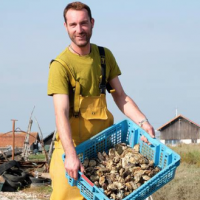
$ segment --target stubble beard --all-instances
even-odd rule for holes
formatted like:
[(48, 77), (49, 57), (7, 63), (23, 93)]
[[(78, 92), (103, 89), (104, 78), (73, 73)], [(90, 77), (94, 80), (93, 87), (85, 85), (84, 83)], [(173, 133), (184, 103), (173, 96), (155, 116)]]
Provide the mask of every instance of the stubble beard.
[[(71, 41), (79, 47), (83, 47), (87, 46), (87, 45), (90, 41), (90, 39), (92, 35), (92, 27), (91, 30), (88, 32), (82, 32), (81, 34), (77, 35), (70, 35), (69, 33), (70, 40), (71, 38)], [(77, 41), (79, 40), (75, 38), (78, 36), (82, 36), (80, 35), (85, 35), (85, 37), (84, 41)]]

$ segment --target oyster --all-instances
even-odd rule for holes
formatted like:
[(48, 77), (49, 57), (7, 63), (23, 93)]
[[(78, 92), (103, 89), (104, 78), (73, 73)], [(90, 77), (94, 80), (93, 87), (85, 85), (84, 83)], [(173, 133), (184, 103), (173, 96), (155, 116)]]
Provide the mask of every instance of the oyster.
[(90, 159), (86, 158), (83, 162), (83, 166), (85, 167), (85, 175), (98, 187), (103, 189), (105, 195), (112, 199), (121, 200), (131, 193), (143, 184), (160, 171), (159, 167), (154, 167), (154, 160), (148, 160), (148, 158), (139, 153), (140, 147), (138, 143), (132, 148), (128, 146), (124, 143), (120, 143), (115, 145), (115, 147), (108, 150), (108, 155), (105, 151), (97, 153), (97, 158)]
[(139, 153), (140, 145), (138, 144), (136, 144), (133, 149), (137, 152)]
[(90, 168), (91, 167), (95, 167), (97, 164), (98, 163), (94, 160), (90, 160), (89, 163)]
[(83, 165), (85, 168), (88, 167), (89, 163), (89, 158), (85, 158), (84, 162), (83, 160)]
[(99, 176), (95, 175), (91, 175), (90, 178), (91, 181), (94, 182), (99, 180)]
[(105, 159), (105, 158), (101, 152), (98, 152), (97, 157), (98, 155), (98, 159), (101, 161), (104, 161)]

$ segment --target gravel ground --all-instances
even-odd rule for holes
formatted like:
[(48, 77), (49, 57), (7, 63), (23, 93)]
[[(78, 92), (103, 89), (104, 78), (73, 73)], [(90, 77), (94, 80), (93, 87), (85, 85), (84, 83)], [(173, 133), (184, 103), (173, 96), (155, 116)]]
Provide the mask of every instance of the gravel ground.
[(50, 195), (38, 194), (37, 195), (33, 193), (27, 193), (20, 191), (18, 192), (0, 192), (0, 200), (9, 200), (13, 199), (14, 200), (40, 200), (49, 199), (50, 197)]

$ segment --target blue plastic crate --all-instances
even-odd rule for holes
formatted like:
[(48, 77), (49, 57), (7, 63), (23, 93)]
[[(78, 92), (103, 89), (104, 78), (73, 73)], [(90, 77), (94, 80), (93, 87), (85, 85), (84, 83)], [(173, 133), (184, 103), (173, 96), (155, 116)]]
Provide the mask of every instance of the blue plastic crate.
[[(95, 136), (77, 146), (76, 151), (80, 160), (82, 163), (86, 157), (91, 158), (96, 158), (98, 152), (107, 151), (114, 146), (119, 143), (126, 143), (132, 147), (136, 144), (140, 143), (140, 153), (147, 157), (148, 159), (154, 160), (155, 166), (163, 169), (148, 181), (141, 186), (126, 197), (122, 200), (141, 200), (145, 199), (174, 178), (176, 168), (180, 165), (180, 156), (168, 147), (163, 144), (155, 138), (151, 138), (148, 133), (147, 133), (136, 124), (129, 120), (125, 120), (113, 125), (107, 129), (101, 132)], [(79, 170), (79, 177), (77, 181), (73, 179), (66, 173), (66, 177), (68, 178), (68, 181), (71, 186), (76, 186), (80, 189), (80, 193), (88, 200), (109, 200), (109, 198), (103, 193), (103, 189), (101, 189), (96, 186), (83, 174)], [(143, 135), (146, 137), (151, 144), (152, 145), (148, 145), (139, 138)], [(65, 158), (65, 155), (63, 155), (63, 162)]]

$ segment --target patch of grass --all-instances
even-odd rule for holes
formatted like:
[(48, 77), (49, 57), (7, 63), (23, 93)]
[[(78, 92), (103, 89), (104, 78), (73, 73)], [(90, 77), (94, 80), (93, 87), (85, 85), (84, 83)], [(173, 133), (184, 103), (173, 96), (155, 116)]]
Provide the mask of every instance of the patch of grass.
[(33, 154), (29, 155), (28, 159), (30, 160), (34, 160), (45, 161), (46, 159), (44, 154), (38, 154), (36, 155)]
[(52, 190), (52, 187), (50, 186), (42, 186), (38, 187), (32, 187), (24, 189), (23, 192), (32, 193), (38, 193), (51, 194)]
[(200, 144), (181, 144), (177, 146), (170, 146), (170, 148), (174, 150), (176, 152), (181, 156), (181, 163), (179, 167), (178, 167), (176, 171), (175, 178), (163, 187), (153, 194), (153, 199), (156, 200), (199, 200), (200, 198), (200, 175), (199, 177), (200, 171)]
[(175, 178), (170, 182), (153, 194), (153, 199), (156, 200), (199, 200), (200, 198), (200, 191), (199, 193), (200, 185), (200, 175), (199, 177), (200, 172), (200, 168), (195, 165), (193, 165), (185, 163), (181, 163), (179, 167), (178, 167), (176, 171)]
[(173, 147), (169, 147), (172, 149), (176, 152), (181, 156), (181, 162), (184, 163), (195, 165), (199, 167), (200, 167), (200, 145), (198, 144), (180, 144), (180, 145)]

